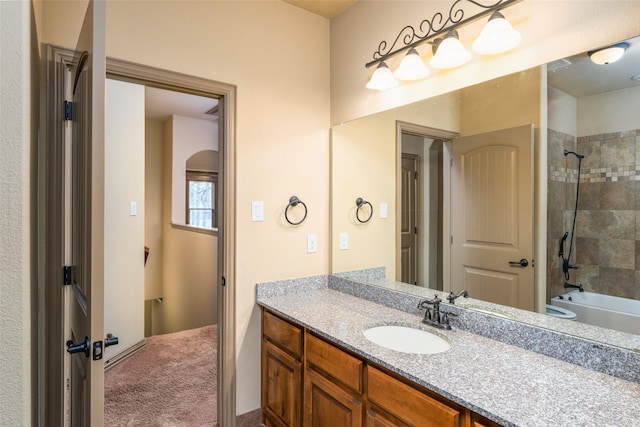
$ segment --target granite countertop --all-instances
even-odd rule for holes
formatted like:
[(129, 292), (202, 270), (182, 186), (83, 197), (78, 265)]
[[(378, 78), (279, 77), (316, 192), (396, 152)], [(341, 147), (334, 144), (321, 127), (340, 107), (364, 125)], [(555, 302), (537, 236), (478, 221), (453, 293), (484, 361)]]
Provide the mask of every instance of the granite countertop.
[[(506, 426), (640, 426), (640, 384), (623, 380), (455, 328), (450, 331), (443, 331), (422, 324), (420, 316), (401, 311), (325, 287), (310, 286), (291, 293), (284, 292), (258, 295), (258, 304), (361, 356), (437, 393), (475, 412)], [(426, 355), (402, 353), (384, 348), (369, 341), (363, 335), (364, 329), (383, 324), (408, 325), (439, 335), (449, 341), (451, 349), (442, 353)]]

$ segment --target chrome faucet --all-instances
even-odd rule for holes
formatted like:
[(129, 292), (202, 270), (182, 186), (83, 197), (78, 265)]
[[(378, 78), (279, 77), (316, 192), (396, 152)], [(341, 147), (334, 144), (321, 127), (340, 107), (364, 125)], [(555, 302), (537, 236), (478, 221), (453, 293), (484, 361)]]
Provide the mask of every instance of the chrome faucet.
[(455, 294), (452, 292), (451, 291), (448, 297), (447, 295), (448, 302), (451, 304), (455, 304), (455, 299), (459, 298), (461, 296), (465, 297), (463, 298), (468, 298), (469, 295), (467, 291), (466, 290), (462, 290)]
[(428, 299), (420, 300), (417, 308), (426, 310), (422, 323), (441, 329), (450, 330), (451, 328), (449, 321), (449, 316), (456, 316), (456, 314), (444, 311), (440, 312), (440, 304), (442, 301), (436, 294), (433, 299)]
[(566, 289), (571, 288), (578, 289), (580, 293), (581, 292), (585, 292), (584, 291), (582, 284), (577, 284), (579, 285), (572, 284), (566, 281), (565, 280), (564, 287)]

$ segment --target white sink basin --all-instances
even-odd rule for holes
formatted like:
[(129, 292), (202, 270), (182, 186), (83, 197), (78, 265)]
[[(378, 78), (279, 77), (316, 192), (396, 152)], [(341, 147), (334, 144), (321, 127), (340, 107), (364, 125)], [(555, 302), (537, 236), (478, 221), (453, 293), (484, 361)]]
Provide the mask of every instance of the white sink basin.
[(363, 332), (366, 338), (376, 344), (389, 349), (405, 353), (422, 354), (432, 354), (444, 352), (450, 349), (450, 344), (444, 339), (436, 335), (416, 328), (401, 326), (384, 325), (370, 328)]

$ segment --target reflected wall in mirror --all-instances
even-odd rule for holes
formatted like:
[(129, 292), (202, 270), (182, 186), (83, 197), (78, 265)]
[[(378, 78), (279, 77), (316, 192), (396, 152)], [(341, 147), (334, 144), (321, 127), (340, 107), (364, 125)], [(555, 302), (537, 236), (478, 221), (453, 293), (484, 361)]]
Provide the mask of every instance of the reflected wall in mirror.
[[(337, 244), (332, 245), (332, 273), (375, 267), (385, 267), (387, 280), (402, 280), (401, 253), (402, 152), (420, 152), (420, 148), (402, 149), (401, 124), (467, 136), (528, 124), (534, 125), (534, 219), (532, 224), (537, 255), (535, 261), (535, 310), (542, 312), (553, 297), (566, 293), (565, 280), (596, 293), (640, 300), (640, 203), (640, 183), (636, 183), (640, 159), (640, 82), (630, 78), (638, 73), (640, 41), (634, 37), (621, 61), (606, 65), (594, 65), (585, 53), (533, 69), (336, 126), (332, 130), (332, 241), (337, 243), (340, 232), (349, 234), (349, 248), (341, 250)], [(421, 242), (433, 242), (435, 233), (441, 233), (441, 249), (434, 255), (435, 244), (419, 243), (416, 279), (408, 282), (434, 289), (459, 291), (464, 285), (450, 280), (457, 261), (450, 251), (451, 215), (451, 176), (444, 166), (442, 201), (438, 203), (442, 216), (433, 230), (434, 189), (427, 181), (418, 183), (418, 223), (424, 230)], [(367, 225), (356, 224), (349, 208), (359, 194), (365, 194), (374, 206), (374, 217)], [(408, 133), (423, 140), (421, 173), (431, 174), (433, 165), (427, 158), (427, 147), (435, 140), (423, 132)], [(456, 142), (454, 137), (443, 145), (442, 162), (448, 166)], [(564, 149), (584, 156), (580, 166), (580, 184), (575, 229), (573, 225), (578, 177), (578, 158)], [(388, 204), (388, 218), (381, 218), (377, 212), (381, 204)], [(640, 334), (640, 319), (631, 320), (633, 333)], [(563, 256), (559, 256), (561, 239), (566, 231)], [(563, 271), (563, 257), (569, 268), (567, 276)], [(437, 268), (441, 268), (442, 286), (438, 281)]]

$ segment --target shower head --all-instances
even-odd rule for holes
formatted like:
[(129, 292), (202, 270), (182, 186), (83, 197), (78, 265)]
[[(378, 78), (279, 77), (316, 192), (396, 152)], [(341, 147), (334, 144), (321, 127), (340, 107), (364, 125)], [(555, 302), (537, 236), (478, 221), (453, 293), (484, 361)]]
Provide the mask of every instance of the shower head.
[(578, 159), (583, 159), (584, 157), (584, 155), (579, 154), (573, 151), (570, 151), (565, 149), (564, 152), (564, 156), (571, 154), (575, 155)]

